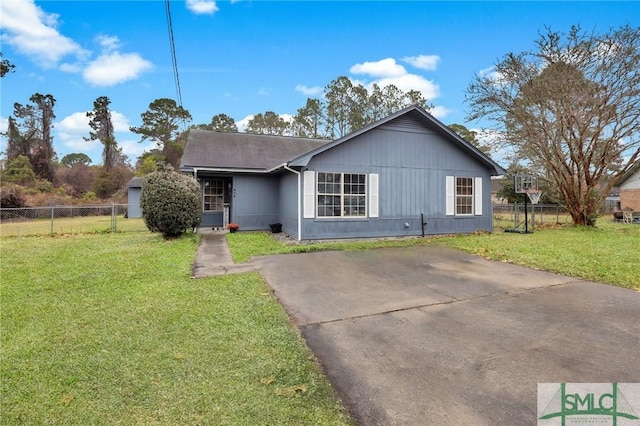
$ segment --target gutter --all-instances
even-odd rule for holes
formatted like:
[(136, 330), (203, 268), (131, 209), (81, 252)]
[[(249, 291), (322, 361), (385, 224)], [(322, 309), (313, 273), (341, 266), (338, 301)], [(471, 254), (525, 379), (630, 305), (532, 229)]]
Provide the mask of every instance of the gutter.
[(302, 215), (301, 194), (300, 196), (301, 190), (301, 173), (291, 168), (285, 163), (281, 166), (285, 169), (297, 175), (297, 217), (298, 221), (297, 225), (298, 227), (298, 231), (297, 240), (301, 242), (302, 226)]
[(214, 172), (223, 173), (242, 173), (265, 174), (271, 173), (273, 172), (286, 167), (288, 163), (283, 163), (269, 169), (256, 169), (234, 168), (220, 168), (198, 167), (192, 167), (195, 177), (198, 171)]

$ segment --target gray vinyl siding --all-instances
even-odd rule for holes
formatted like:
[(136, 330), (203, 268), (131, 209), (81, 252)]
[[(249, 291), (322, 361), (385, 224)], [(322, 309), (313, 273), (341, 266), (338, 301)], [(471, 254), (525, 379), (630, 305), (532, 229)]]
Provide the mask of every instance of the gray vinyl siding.
[(239, 175), (234, 177), (233, 188), (233, 193), (231, 201), (231, 221), (239, 224), (241, 230), (264, 230), (269, 229), (269, 224), (275, 223), (279, 221), (279, 180), (277, 176), (267, 175)]
[(282, 230), (287, 234), (297, 239), (298, 229), (298, 179), (297, 175), (291, 172), (287, 172), (287, 174), (283, 174), (280, 179), (279, 206), (280, 216), (278, 222), (282, 224)]
[[(317, 172), (375, 173), (379, 175), (379, 218), (337, 219), (303, 219), (303, 239), (391, 236), (421, 235), (420, 215), (424, 214), (426, 234), (469, 233), (478, 230), (492, 230), (490, 191), (490, 171), (462, 147), (448, 140), (409, 117), (400, 118), (360, 135), (349, 141), (317, 155), (309, 162), (308, 169)], [(482, 196), (482, 216), (446, 216), (446, 176), (481, 177), (483, 181)]]

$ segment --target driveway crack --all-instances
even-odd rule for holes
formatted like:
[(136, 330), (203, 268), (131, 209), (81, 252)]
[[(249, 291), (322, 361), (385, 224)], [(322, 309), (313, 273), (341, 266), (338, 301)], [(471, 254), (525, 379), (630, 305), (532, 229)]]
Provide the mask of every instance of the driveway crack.
[(465, 298), (457, 298), (441, 293), (444, 296), (450, 298), (450, 300), (414, 306), (392, 309), (384, 311), (326, 320), (310, 322), (300, 325), (303, 327), (308, 326), (328, 324), (351, 320), (355, 320), (365, 318), (418, 309), (428, 308), (436, 306), (465, 302), (498, 296), (522, 294), (566, 285), (578, 282), (581, 280), (570, 280), (564, 282), (547, 285), (545, 286), (522, 289), (509, 290)]

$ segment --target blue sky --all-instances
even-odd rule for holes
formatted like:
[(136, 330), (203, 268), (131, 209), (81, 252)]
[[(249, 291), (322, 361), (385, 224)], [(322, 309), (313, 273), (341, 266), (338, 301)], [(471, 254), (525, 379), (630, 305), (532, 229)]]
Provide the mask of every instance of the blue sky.
[[(445, 124), (460, 123), (476, 129), (483, 123), (466, 123), (464, 91), (475, 74), (486, 71), (504, 54), (532, 49), (537, 35), (547, 27), (567, 32), (572, 24), (600, 32), (627, 24), (640, 25), (640, 2), (537, 2), (327, 1), (219, 1), (191, 0), (170, 2), (183, 105), (191, 113), (194, 124), (208, 123), (213, 115), (224, 112), (243, 124), (251, 114), (269, 111), (292, 116), (308, 97), (320, 97), (322, 87), (343, 74), (363, 84), (392, 83), (404, 90), (421, 90), (436, 108), (431, 112)], [(170, 49), (165, 1), (62, 1), (4, 0), (0, 1), (0, 39), (3, 56), (16, 66), (15, 72), (0, 80), (0, 127), (4, 132), (15, 101), (26, 105), (33, 93), (52, 94), (57, 101), (55, 109), (54, 145), (59, 158), (71, 152), (83, 152), (100, 164), (101, 144), (83, 141), (89, 131), (86, 116), (98, 96), (109, 96), (118, 143), (132, 161), (151, 146), (127, 129), (141, 124), (140, 116), (153, 100), (165, 97), (177, 99)], [(1, 140), (0, 149), (5, 150), (7, 141)]]

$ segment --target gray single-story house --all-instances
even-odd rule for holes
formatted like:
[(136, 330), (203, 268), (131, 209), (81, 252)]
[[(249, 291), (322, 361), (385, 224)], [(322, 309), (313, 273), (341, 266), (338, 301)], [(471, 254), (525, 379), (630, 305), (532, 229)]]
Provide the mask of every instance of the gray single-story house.
[(231, 222), (239, 224), (241, 230), (269, 230), (271, 224), (280, 223), (283, 231), (299, 240), (345, 238), (412, 236), (428, 234), (469, 233), (479, 230), (492, 231), (491, 176), (502, 175), (507, 172), (495, 162), (418, 106), (411, 106), (334, 141), (276, 136), (196, 130), (190, 130), (179, 170), (194, 176), (200, 182), (202, 190), (202, 227), (222, 227)]

